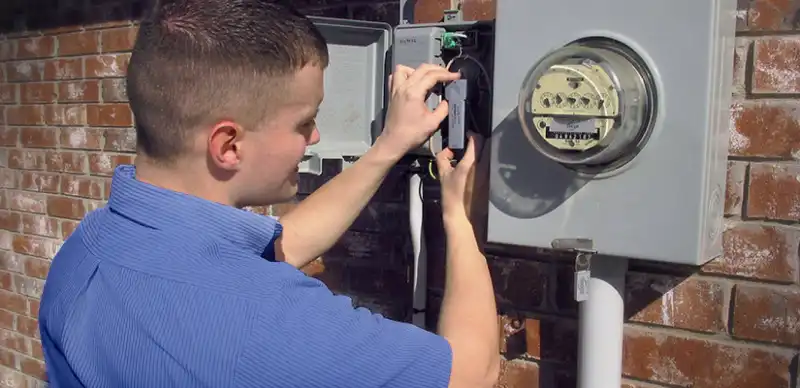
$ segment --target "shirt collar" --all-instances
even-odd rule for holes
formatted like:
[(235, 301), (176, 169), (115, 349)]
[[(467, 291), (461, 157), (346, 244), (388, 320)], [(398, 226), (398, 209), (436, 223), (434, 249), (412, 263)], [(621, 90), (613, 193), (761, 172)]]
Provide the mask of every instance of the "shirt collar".
[(275, 218), (258, 214), (248, 211), (210, 201), (194, 196), (169, 190), (145, 183), (136, 179), (136, 170), (134, 165), (119, 165), (114, 172), (108, 206), (111, 210), (142, 224), (155, 229), (166, 230), (177, 228), (182, 229), (189, 229), (198, 233), (228, 240), (267, 259), (274, 259), (274, 241), (282, 231), (282, 227)]

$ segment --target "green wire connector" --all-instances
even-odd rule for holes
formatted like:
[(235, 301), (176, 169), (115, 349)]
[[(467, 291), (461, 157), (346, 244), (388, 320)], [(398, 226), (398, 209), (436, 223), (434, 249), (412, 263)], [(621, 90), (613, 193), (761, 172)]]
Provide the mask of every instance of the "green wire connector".
[(467, 37), (464, 33), (456, 32), (444, 32), (442, 39), (442, 47), (445, 49), (455, 49), (459, 47), (461, 43), (460, 39)]

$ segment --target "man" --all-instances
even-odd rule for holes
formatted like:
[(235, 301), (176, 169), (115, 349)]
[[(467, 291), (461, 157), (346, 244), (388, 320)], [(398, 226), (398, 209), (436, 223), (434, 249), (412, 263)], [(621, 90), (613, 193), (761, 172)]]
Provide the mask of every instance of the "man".
[(362, 210), (391, 167), (410, 149), (425, 141), (446, 115), (446, 103), (431, 113), (423, 102), (433, 85), (460, 77), (439, 67), (398, 68), (393, 75), (390, 106), (383, 134), (360, 160), (312, 195), (279, 221), (240, 209), (245, 206), (284, 202), (296, 194), (297, 168), (307, 146), (320, 141), (314, 117), (323, 98), (323, 71), (328, 61), (326, 44), (311, 22), (286, 6), (262, 0), (176, 0), (164, 2), (142, 23), (128, 71), (128, 92), (137, 127), (138, 154), (135, 166), (117, 167), (108, 206), (87, 215), (53, 261), (41, 304), (40, 325), (50, 387), (491, 387), (499, 370), (496, 310), (486, 262), (478, 249), (464, 201), (477, 147), (473, 139), (464, 159), (453, 169), (449, 150), (439, 155), (449, 267), (438, 335), (355, 308), (347, 297), (334, 295), (320, 282), (297, 270), (329, 249)]

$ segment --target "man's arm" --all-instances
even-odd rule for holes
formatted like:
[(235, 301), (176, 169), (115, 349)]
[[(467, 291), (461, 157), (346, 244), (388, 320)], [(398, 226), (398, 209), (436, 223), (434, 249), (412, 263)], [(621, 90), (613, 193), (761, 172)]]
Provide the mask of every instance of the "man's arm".
[[(451, 165), (452, 153), (448, 150), (442, 151), (437, 157), (442, 188), (443, 217), (446, 240), (446, 270), (445, 289), (439, 319), (438, 332), (450, 342), (453, 354), (453, 363), (450, 387), (492, 387), (497, 380), (500, 368), (498, 322), (494, 291), (486, 258), (481, 252), (476, 235), (482, 239), (486, 202), (488, 175), (488, 147), (480, 147), (476, 142), (476, 137), (471, 136), (465, 155), (454, 169)], [(480, 163), (475, 167), (477, 148), (482, 148), (484, 154)]]
[(297, 207), (281, 218), (283, 232), (275, 243), (277, 260), (285, 261), (296, 267), (303, 267), (332, 247), (354, 221), (380, 186), (388, 172), (402, 156), (395, 154), (379, 139), (368, 152), (351, 166), (321, 187), (300, 203)]
[(402, 66), (396, 68), (391, 81), (391, 99), (383, 132), (371, 149), (352, 166), (324, 185), (281, 219), (284, 233), (275, 241), (275, 255), (277, 260), (285, 261), (296, 267), (303, 267), (331, 248), (357, 217), (377, 190), (390, 169), (406, 152), (422, 143), (435, 132), (448, 113), (447, 101), (442, 101), (435, 110), (430, 111), (425, 102), (429, 91), (437, 84), (460, 78), (460, 74), (451, 72), (440, 66), (425, 64), (415, 70)]

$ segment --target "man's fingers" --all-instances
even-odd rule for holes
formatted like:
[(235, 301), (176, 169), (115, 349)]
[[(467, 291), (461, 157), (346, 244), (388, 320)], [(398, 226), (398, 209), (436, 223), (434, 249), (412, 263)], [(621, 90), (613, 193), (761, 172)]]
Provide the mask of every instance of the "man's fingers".
[(464, 155), (461, 160), (458, 164), (456, 168), (461, 169), (468, 171), (472, 166), (475, 162), (476, 158), (476, 150), (480, 145), (479, 135), (471, 132), (468, 135), (468, 143)]
[(416, 69), (412, 71), (412, 74), (408, 78), (409, 83), (414, 83), (419, 82), (419, 80), (423, 78), (426, 74), (432, 71), (443, 70), (443, 67), (432, 64), (426, 63), (421, 65)]
[(438, 70), (433, 70), (424, 75), (419, 81), (415, 81), (409, 80), (408, 86), (412, 95), (420, 96), (424, 97), (430, 89), (432, 89), (436, 84), (459, 79), (462, 75), (457, 72), (451, 72), (445, 69), (441, 68)]
[(445, 172), (447, 172), (453, 169), (451, 162), (454, 156), (453, 152), (449, 148), (445, 148), (436, 155), (436, 159), (437, 167), (439, 171), (440, 175)]
[(403, 65), (396, 65), (394, 73), (390, 77), (390, 84), (393, 91), (398, 87), (406, 83), (410, 76), (414, 73), (414, 69)]
[(447, 100), (442, 100), (432, 113), (436, 123), (430, 123), (437, 126), (448, 116), (449, 110), (449, 106)]

